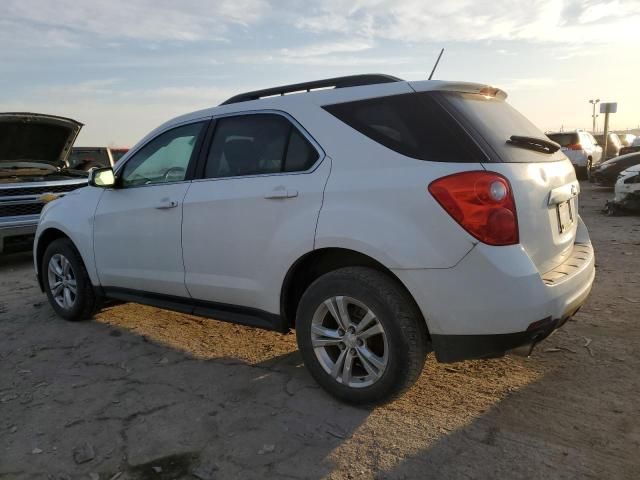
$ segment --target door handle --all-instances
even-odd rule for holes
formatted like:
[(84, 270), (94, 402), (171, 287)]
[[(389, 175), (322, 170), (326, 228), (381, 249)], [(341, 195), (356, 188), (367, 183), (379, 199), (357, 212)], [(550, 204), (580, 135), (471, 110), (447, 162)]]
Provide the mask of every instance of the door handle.
[(160, 204), (155, 207), (157, 209), (169, 209), (174, 208), (178, 206), (178, 202), (174, 200), (171, 200), (167, 198), (165, 198), (161, 200)]
[(298, 196), (298, 191), (294, 189), (286, 189), (283, 185), (275, 188), (264, 196), (265, 199), (280, 199), (293, 198)]

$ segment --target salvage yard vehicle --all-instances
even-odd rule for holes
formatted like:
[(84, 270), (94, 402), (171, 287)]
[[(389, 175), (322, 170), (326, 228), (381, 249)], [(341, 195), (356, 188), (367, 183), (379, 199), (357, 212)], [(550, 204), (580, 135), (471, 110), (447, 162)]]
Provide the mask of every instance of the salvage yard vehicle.
[(72, 145), (83, 125), (71, 119), (49, 115), (33, 113), (0, 113), (0, 254), (30, 248), (37, 226), (40, 212), (45, 202), (43, 195), (50, 194), (59, 195), (87, 185), (87, 173), (67, 168), (66, 160)]
[[(615, 157), (619, 155), (621, 150), (623, 146), (617, 134), (609, 132), (607, 136), (606, 154), (604, 156), (605, 159), (610, 159)], [(603, 134), (599, 135), (595, 135), (595, 137), (599, 145), (601, 145), (603, 149), (605, 144), (605, 139)]]
[(73, 147), (67, 162), (70, 168), (79, 169), (87, 171), (92, 168), (107, 167), (113, 167), (116, 163), (128, 150), (127, 148), (99, 147)]
[(561, 146), (561, 151), (569, 158), (575, 169), (578, 176), (585, 179), (589, 177), (594, 167), (600, 164), (603, 156), (603, 149), (596, 141), (592, 134), (581, 129), (573, 131), (555, 132), (547, 132), (546, 136)]
[(636, 164), (620, 173), (614, 187), (615, 194), (613, 201), (608, 201), (605, 206), (606, 212), (610, 215), (616, 215), (622, 213), (640, 212), (640, 165)]
[(638, 137), (635, 137), (630, 146), (627, 146), (623, 147), (620, 151), (620, 155), (625, 155), (629, 153), (638, 152), (640, 152), (640, 136), (636, 136)]
[(598, 166), (593, 172), (591, 178), (592, 181), (599, 185), (610, 187), (614, 186), (620, 173), (630, 167), (640, 164), (640, 151), (623, 155), (622, 155), (606, 161)]
[(525, 354), (574, 315), (588, 296), (595, 275), (594, 254), (587, 230), (578, 213), (579, 185), (572, 165), (557, 145), (507, 103), (504, 91), (481, 84), (435, 81), (408, 82), (388, 75), (368, 74), (310, 82), (238, 94), (216, 107), (177, 117), (156, 129), (130, 150), (116, 167), (91, 170), (88, 185), (44, 207), (33, 251), (38, 280), (56, 314), (71, 321), (90, 318), (103, 298), (137, 302), (192, 314), (285, 332), (294, 329), (305, 366), (321, 386), (340, 399), (355, 403), (380, 402), (399, 394), (418, 378), (430, 350), (440, 362), (490, 358), (513, 352)]
[(628, 147), (632, 145), (636, 137), (634, 134), (628, 133), (617, 133), (618, 136), (623, 147)]

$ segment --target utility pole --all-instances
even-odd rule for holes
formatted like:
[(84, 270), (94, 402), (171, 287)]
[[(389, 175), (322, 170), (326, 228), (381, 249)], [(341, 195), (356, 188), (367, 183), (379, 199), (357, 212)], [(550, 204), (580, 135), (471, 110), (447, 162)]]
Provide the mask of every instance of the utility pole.
[(595, 114), (596, 108), (596, 104), (600, 102), (600, 99), (590, 99), (589, 102), (592, 106), (592, 133), (595, 134), (596, 132), (596, 112)]

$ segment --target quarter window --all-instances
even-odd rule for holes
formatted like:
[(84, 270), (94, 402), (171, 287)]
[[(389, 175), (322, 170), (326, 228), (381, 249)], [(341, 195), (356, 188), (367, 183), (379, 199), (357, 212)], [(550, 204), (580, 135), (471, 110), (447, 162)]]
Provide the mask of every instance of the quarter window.
[(205, 170), (205, 178), (218, 178), (289, 172), (304, 171), (311, 167), (318, 158), (318, 153), (297, 129), (285, 117), (275, 114), (251, 114), (218, 119)]
[(443, 107), (430, 94), (416, 93), (375, 98), (324, 106), (323, 108), (343, 122), (378, 143), (400, 154), (417, 159), (444, 162), (481, 162), (487, 160), (466, 133)]
[(185, 180), (188, 166), (194, 151), (195, 146), (206, 122), (199, 122), (178, 127), (163, 133), (149, 142), (143, 147), (124, 165), (121, 177), (121, 186), (126, 187), (181, 181)]

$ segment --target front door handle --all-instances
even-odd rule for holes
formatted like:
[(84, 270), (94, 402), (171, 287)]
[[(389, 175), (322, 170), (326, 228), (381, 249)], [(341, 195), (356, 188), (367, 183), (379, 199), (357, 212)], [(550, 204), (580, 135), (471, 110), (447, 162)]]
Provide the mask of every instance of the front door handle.
[(174, 208), (178, 206), (178, 202), (174, 200), (170, 200), (169, 198), (163, 198), (160, 202), (155, 208), (158, 209), (169, 209)]
[(265, 199), (280, 199), (293, 198), (298, 196), (298, 191), (294, 189), (288, 189), (283, 186), (280, 186), (275, 188), (264, 196)]

